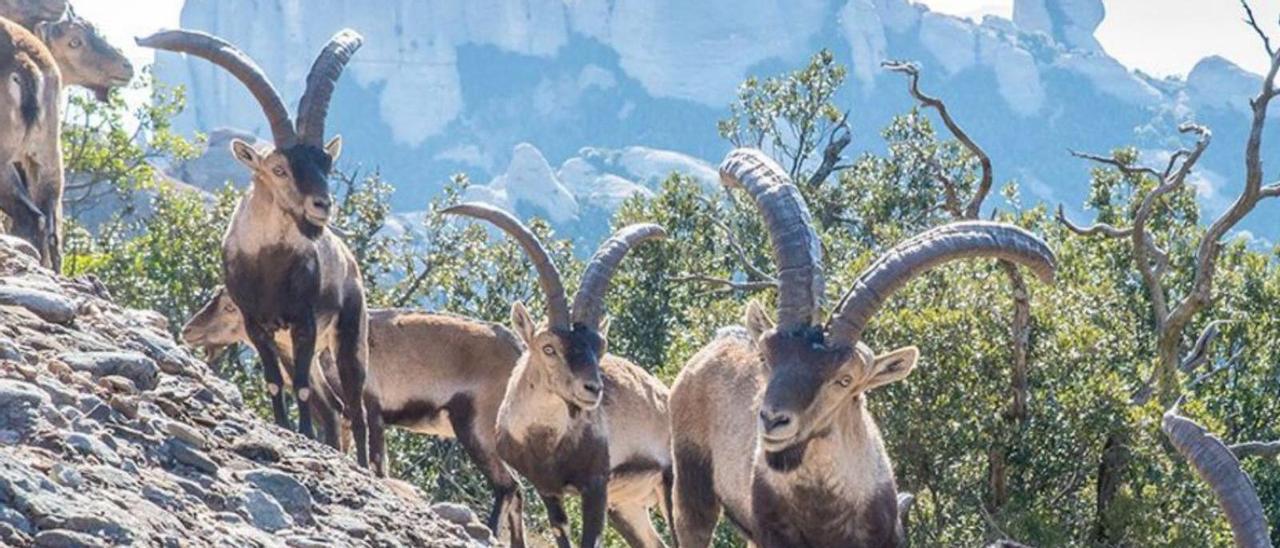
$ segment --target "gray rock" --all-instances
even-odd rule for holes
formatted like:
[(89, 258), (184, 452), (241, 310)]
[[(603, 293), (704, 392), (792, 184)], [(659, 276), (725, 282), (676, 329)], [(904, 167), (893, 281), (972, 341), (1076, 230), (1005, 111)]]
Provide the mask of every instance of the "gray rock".
[(60, 529), (41, 531), (34, 539), (35, 545), (42, 548), (87, 548), (106, 547), (106, 543), (94, 536), (70, 530)]
[(152, 484), (147, 484), (142, 487), (141, 494), (147, 500), (166, 510), (175, 510), (181, 508), (181, 500), (180, 495)]
[(52, 478), (58, 483), (62, 485), (76, 490), (84, 484), (84, 478), (82, 474), (73, 467), (62, 463), (56, 463), (51, 471)]
[(166, 445), (170, 453), (176, 461), (196, 469), (206, 474), (215, 474), (219, 468), (218, 464), (213, 461), (202, 452), (175, 438), (170, 438)]
[(71, 432), (66, 434), (65, 440), (67, 445), (75, 449), (82, 454), (87, 455), (95, 456), (104, 462), (117, 467), (120, 463), (120, 457), (116, 452), (94, 436), (79, 432)]
[(25, 308), (44, 320), (53, 323), (68, 323), (76, 317), (77, 308), (71, 300), (52, 292), (35, 289), (6, 285), (0, 287), (0, 305), (10, 305)]
[(276, 500), (259, 489), (253, 488), (248, 488), (241, 495), (241, 514), (254, 526), (265, 531), (273, 532), (293, 526), (293, 519)]
[(478, 521), (478, 519), (472, 510), (461, 504), (449, 502), (441, 502), (431, 506), (432, 511), (444, 519), (455, 524), (464, 526), (472, 523)]
[(198, 449), (202, 449), (206, 447), (207, 441), (204, 435), (196, 428), (181, 422), (161, 419), (154, 421), (159, 424), (157, 429), (170, 435)]
[(117, 375), (130, 379), (141, 390), (150, 390), (156, 387), (160, 369), (154, 360), (140, 353), (134, 352), (73, 352), (60, 355), (60, 359), (75, 370), (87, 372), (98, 378), (109, 375)]
[(33, 259), (39, 260), (39, 252), (32, 244), (18, 237), (6, 234), (0, 234), (0, 246), (6, 247), (25, 255)]
[(32, 534), (34, 531), (30, 521), (21, 513), (15, 509), (0, 503), (0, 523), (8, 524), (18, 531), (22, 532), (28, 535)]
[(31, 544), (30, 536), (26, 533), (5, 522), (0, 522), (0, 545), (7, 546), (25, 546)]
[(0, 429), (17, 433), (19, 439), (34, 429), (49, 410), (56, 411), (51, 404), (50, 396), (32, 384), (11, 379), (0, 379)]
[(243, 475), (245, 479), (275, 499), (292, 517), (297, 523), (307, 523), (311, 521), (312, 498), (309, 490), (301, 483), (290, 475), (275, 470), (260, 468), (248, 472)]
[(75, 405), (78, 400), (78, 396), (73, 390), (54, 379), (49, 377), (39, 377), (36, 384), (50, 396), (51, 400), (55, 405), (62, 406)]
[(23, 355), (15, 344), (11, 341), (7, 339), (0, 339), (0, 359), (20, 362), (24, 361)]

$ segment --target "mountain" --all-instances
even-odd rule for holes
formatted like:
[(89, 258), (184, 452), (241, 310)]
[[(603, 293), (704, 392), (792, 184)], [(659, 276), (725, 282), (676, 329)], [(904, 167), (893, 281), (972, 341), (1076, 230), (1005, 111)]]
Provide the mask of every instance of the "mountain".
[(0, 411), (0, 546), (330, 546), (335, 545), (475, 547), (493, 545), (491, 534), (467, 507), (449, 503), (429, 504), (412, 486), (396, 480), (378, 479), (335, 450), (264, 422), (249, 409), (237, 388), (175, 343), (163, 316), (156, 312), (118, 307), (95, 278), (66, 279), (40, 267), (32, 247), (15, 238), (0, 236)]
[[(911, 59), (922, 63), (922, 87), (946, 100), (959, 120), (992, 156), (999, 180), (1019, 179), (1025, 198), (1078, 208), (1086, 195), (1089, 165), (1066, 154), (1068, 149), (1105, 153), (1116, 146), (1135, 145), (1155, 163), (1183, 143), (1175, 128), (1189, 119), (1211, 126), (1215, 137), (1195, 181), (1207, 214), (1217, 214), (1242, 184), (1242, 147), (1248, 127), (1248, 101), (1261, 79), (1221, 58), (1206, 58), (1185, 78), (1158, 79), (1129, 69), (1107, 54), (1094, 35), (1105, 14), (1101, 0), (1015, 0), (1013, 20), (988, 16), (979, 23), (934, 12), (905, 0), (717, 0), (699, 3), (671, 0), (502, 0), (425, 2), (400, 0), (186, 0), (181, 25), (223, 35), (257, 59), (291, 103), (299, 97), (312, 56), (334, 31), (349, 25), (367, 40), (338, 86), (329, 126), (346, 137), (342, 164), (377, 168), (398, 187), (393, 201), (397, 211), (417, 211), (452, 173), (462, 171), (484, 184), (472, 196), (550, 218), (563, 231), (587, 230), (577, 212), (585, 206), (614, 207), (622, 195), (646, 190), (669, 169), (693, 170), (702, 176), (729, 148), (714, 128), (747, 75), (770, 75), (802, 65), (816, 49), (829, 48), (852, 70), (838, 103), (851, 109), (855, 138), (852, 153), (883, 148), (876, 132), (893, 116), (913, 107), (901, 76), (880, 70), (883, 59)], [(176, 121), (179, 129), (208, 131), (227, 126), (267, 135), (261, 113), (244, 89), (207, 62), (161, 52), (155, 68), (157, 79), (189, 87), (190, 108)], [(1277, 204), (1267, 202), (1241, 228), (1273, 238), (1280, 236)]]

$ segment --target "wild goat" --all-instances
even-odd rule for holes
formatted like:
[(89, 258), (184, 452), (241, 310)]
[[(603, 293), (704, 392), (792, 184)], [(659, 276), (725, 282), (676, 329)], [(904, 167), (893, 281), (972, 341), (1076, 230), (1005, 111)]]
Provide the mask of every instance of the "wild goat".
[(56, 21), (38, 23), (32, 31), (49, 49), (58, 65), (64, 86), (79, 86), (91, 90), (98, 101), (106, 101), (110, 89), (127, 85), (133, 78), (134, 68), (122, 51), (108, 42), (95, 25), (75, 14), (74, 10), (68, 9), (66, 17)]
[(574, 491), (582, 496), (583, 522), (581, 546), (594, 547), (601, 541), (607, 511), (610, 521), (631, 546), (662, 546), (662, 542), (649, 517), (649, 509), (656, 505), (668, 511), (671, 481), (670, 450), (666, 387), (652, 375), (623, 358), (606, 353), (608, 325), (604, 309), (604, 294), (622, 259), (632, 246), (649, 239), (666, 237), (662, 227), (640, 223), (623, 228), (600, 246), (583, 273), (581, 285), (570, 308), (558, 270), (535, 234), (508, 213), (483, 204), (461, 204), (442, 211), (486, 220), (505, 231), (520, 244), (535, 266), (547, 303), (548, 324), (537, 326), (521, 302), (512, 304), (512, 325), (527, 345), (507, 385), (497, 420), (498, 454), (533, 484), (545, 504), (559, 547), (571, 547), (569, 524), (561, 499)]
[(802, 197), (779, 166), (758, 150), (740, 149), (731, 152), (720, 167), (722, 181), (728, 187), (745, 189), (764, 216), (779, 274), (776, 327), (758, 302), (747, 304), (744, 334), (718, 337), (695, 355), (679, 375), (670, 394), (675, 465), (675, 532), (681, 547), (707, 547), (722, 508), (752, 542), (763, 547), (798, 546), (894, 546), (898, 532), (898, 502), (893, 471), (878, 430), (866, 407), (866, 391), (907, 377), (919, 355), (913, 345), (876, 356), (861, 339), (868, 322), (895, 291), (920, 274), (944, 262), (973, 257), (997, 257), (1027, 266), (1047, 282), (1055, 270), (1053, 254), (1041, 240), (1016, 226), (987, 222), (962, 222), (932, 229), (893, 247), (867, 268), (843, 297), (825, 327), (818, 323), (823, 292), (821, 245)]
[(299, 432), (309, 437), (315, 437), (309, 410), (304, 404), (311, 395), (309, 371), (318, 352), (331, 349), (336, 359), (345, 413), (351, 422), (358, 463), (365, 466), (372, 460), (374, 472), (384, 476), (381, 414), (370, 386), (366, 385), (367, 343), (367, 318), (362, 277), (356, 259), (344, 243), (327, 228), (333, 207), (327, 179), (341, 150), (341, 137), (324, 142), (325, 120), (331, 95), (344, 67), (363, 41), (355, 31), (343, 30), (332, 37), (312, 65), (301, 101), (295, 130), (284, 103), (261, 69), (246, 55), (224, 40), (197, 31), (164, 31), (138, 41), (142, 46), (196, 55), (217, 64), (239, 79), (258, 100), (270, 124), (276, 148), (265, 153), (240, 140), (232, 141), (232, 154), (252, 171), (252, 186), (237, 206), (222, 245), (224, 277), (230, 295), (242, 313), (248, 335), (262, 361), (277, 425), (291, 427), (285, 403), (275, 332), (287, 330), (291, 339), (294, 371), (293, 386), (299, 405)]
[[(110, 88), (126, 85), (132, 78), (133, 68), (122, 52), (106, 42), (95, 26), (68, 11), (68, 16), (57, 22), (37, 22), (33, 32), (49, 50), (59, 69), (62, 86), (78, 85), (90, 89), (100, 101), (105, 101)], [(10, 231), (42, 251), (42, 257), (47, 259), (46, 266), (54, 266), (60, 263), (60, 253), (56, 242), (46, 242), (46, 235), (56, 235), (60, 209), (52, 207), (53, 196), (58, 196), (57, 201), (61, 202), (62, 189), (51, 187), (61, 183), (60, 179), (32, 177), (22, 163), (0, 169), (0, 209), (10, 218)], [(43, 197), (44, 207), (37, 205), (35, 196)], [(0, 6), (0, 17), (9, 14)], [(33, 145), (45, 146), (37, 140)]]
[[(511, 529), (511, 546), (525, 546), (521, 519), (523, 498), (512, 473), (499, 457), (494, 427), (508, 379), (525, 346), (510, 330), (499, 325), (456, 316), (395, 309), (370, 309), (369, 314), (369, 373), (379, 399), (383, 422), (419, 433), (456, 438), (494, 489), (494, 504), (487, 524), (497, 536), (504, 523)], [(182, 339), (191, 346), (215, 347), (248, 341), (241, 313), (223, 287), (218, 289), (212, 299), (183, 326)], [(320, 388), (339, 384), (335, 365), (327, 353), (320, 358), (322, 375), (312, 375), (316, 393), (311, 400), (313, 414), (318, 414), (329, 445), (340, 447), (337, 417), (342, 402)], [(288, 339), (276, 335), (277, 344), (288, 345)]]
[(11, 21), (0, 17), (0, 74), (9, 85), (10, 93), (0, 94), (0, 149), (0, 207), (11, 219), (14, 234), (31, 243), (40, 253), (43, 266), (59, 269), (61, 260), (59, 251), (63, 182), (59, 109), (61, 78), (57, 65), (47, 47), (26, 29)]

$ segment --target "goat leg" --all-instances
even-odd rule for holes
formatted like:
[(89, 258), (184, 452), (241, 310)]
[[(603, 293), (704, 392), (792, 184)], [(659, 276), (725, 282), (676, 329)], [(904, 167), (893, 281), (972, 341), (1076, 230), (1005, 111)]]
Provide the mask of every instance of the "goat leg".
[(299, 433), (308, 438), (315, 439), (315, 434), (309, 404), (310, 397), (314, 397), (310, 384), (312, 364), (316, 342), (316, 323), (314, 317), (306, 317), (292, 325), (290, 330), (293, 346), (293, 369), (292, 376), (294, 393), (299, 409)]
[(285, 403), (283, 387), (283, 378), (277, 353), (275, 343), (270, 332), (255, 322), (251, 322), (246, 318), (246, 331), (259, 356), (271, 398), (274, 417), (277, 426), (287, 429), (292, 430), (292, 426)]

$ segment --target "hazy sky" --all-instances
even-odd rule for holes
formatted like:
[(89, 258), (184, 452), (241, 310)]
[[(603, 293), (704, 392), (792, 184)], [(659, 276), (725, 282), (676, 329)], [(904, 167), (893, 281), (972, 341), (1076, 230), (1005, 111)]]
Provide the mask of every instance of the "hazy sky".
[[(1185, 75), (1200, 58), (1210, 55), (1221, 55), (1257, 73), (1265, 70), (1267, 59), (1256, 36), (1243, 25), (1241, 8), (1236, 0), (1104, 0), (1107, 15), (1098, 32), (1098, 38), (1108, 52), (1126, 65), (1157, 75)], [(176, 26), (182, 0), (72, 0), (78, 12), (98, 23), (115, 43), (128, 47), (130, 55), (139, 63), (149, 63), (150, 52), (134, 46), (132, 38), (158, 29)], [(1011, 18), (1013, 0), (923, 0), (933, 10), (979, 19), (988, 13)], [(1280, 10), (1280, 0), (1252, 0), (1255, 12), (1280, 42), (1280, 26), (1276, 23)]]

